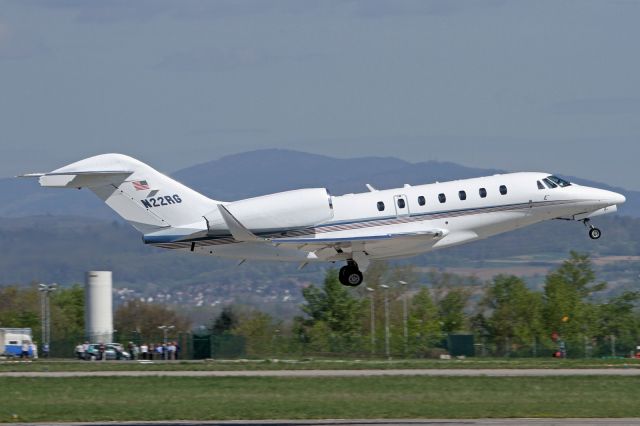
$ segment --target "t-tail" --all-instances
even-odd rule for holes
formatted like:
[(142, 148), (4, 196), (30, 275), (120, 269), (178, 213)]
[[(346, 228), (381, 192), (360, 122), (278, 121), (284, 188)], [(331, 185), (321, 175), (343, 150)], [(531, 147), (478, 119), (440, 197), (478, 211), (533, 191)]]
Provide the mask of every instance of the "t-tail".
[(103, 154), (78, 161), (48, 173), (38, 173), (23, 175), (27, 177), (38, 177), (40, 185), (44, 187), (69, 188), (88, 188), (131, 225), (144, 234), (172, 234), (183, 235), (206, 229), (205, 215), (215, 209), (220, 202), (211, 199), (191, 189), (134, 158), (119, 154)]

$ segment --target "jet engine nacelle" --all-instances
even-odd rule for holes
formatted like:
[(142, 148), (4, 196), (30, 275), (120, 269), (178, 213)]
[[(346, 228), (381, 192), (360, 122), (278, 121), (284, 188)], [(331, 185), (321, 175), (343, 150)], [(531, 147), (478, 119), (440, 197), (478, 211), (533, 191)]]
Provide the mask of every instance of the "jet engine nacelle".
[[(325, 188), (310, 188), (283, 192), (261, 196), (224, 204), (225, 208), (245, 227), (254, 232), (261, 232), (276, 231), (282, 229), (301, 228), (313, 226), (333, 218), (333, 208), (331, 196)], [(210, 233), (228, 232), (228, 228), (219, 211), (216, 210), (204, 216)]]

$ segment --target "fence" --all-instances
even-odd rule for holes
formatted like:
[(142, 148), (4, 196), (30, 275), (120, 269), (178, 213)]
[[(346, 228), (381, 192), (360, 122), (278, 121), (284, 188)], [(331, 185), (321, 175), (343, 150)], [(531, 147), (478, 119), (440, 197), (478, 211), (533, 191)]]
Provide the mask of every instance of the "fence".
[[(634, 339), (623, 339), (613, 336), (597, 339), (584, 337), (557, 341), (533, 339), (527, 343), (506, 340), (499, 342), (492, 341), (489, 337), (453, 334), (434, 344), (424, 345), (417, 351), (412, 344), (406, 350), (402, 339), (392, 339), (389, 355), (394, 358), (437, 358), (442, 354), (484, 357), (533, 358), (548, 358), (560, 353), (569, 358), (633, 357), (636, 353), (636, 344)], [(258, 351), (251, 340), (244, 337), (230, 334), (224, 335), (216, 335), (197, 333), (175, 333), (167, 336), (167, 341), (176, 341), (180, 348), (180, 359), (228, 359), (246, 357), (261, 357), (265, 358), (278, 356), (301, 357), (382, 358), (387, 356), (383, 341), (377, 341), (373, 348), (369, 336), (363, 336), (358, 340), (351, 340), (343, 345), (336, 341), (332, 341), (325, 347), (302, 341), (293, 336), (276, 336), (272, 345), (261, 347)], [(55, 339), (55, 334), (50, 346), (50, 358), (71, 358), (75, 356), (75, 346), (85, 341), (83, 336), (67, 336)], [(134, 332), (127, 333), (114, 333), (114, 341), (122, 344), (126, 349), (130, 341), (138, 346), (144, 343), (162, 344), (164, 338), (159, 334), (144, 336)], [(43, 351), (39, 348), (40, 356)]]

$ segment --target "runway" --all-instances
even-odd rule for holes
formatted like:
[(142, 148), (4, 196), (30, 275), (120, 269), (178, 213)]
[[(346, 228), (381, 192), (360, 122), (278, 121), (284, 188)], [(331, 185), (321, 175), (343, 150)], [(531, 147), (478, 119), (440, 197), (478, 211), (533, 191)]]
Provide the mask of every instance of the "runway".
[[(541, 419), (523, 418), (521, 419), (429, 419), (389, 420), (366, 419), (358, 420), (293, 420), (231, 421), (214, 421), (202, 422), (194, 421), (144, 422), (106, 422), (84, 423), (47, 423), (47, 426), (218, 426), (338, 426), (446, 426), (523, 426), (527, 425), (540, 426), (578, 426), (585, 425), (640, 426), (640, 419), (636, 418), (628, 419), (603, 418), (595, 419), (582, 418), (576, 419)], [(7, 425), (18, 426), (30, 426), (35, 425), (42, 426), (42, 423), (15, 423)]]
[(640, 368), (600, 368), (598, 369), (391, 369), (383, 370), (375, 369), (353, 370), (272, 370), (250, 371), (243, 370), (227, 371), (101, 371), (27, 372), (0, 372), (0, 377), (109, 377), (152, 377), (156, 376), (169, 377), (375, 377), (386, 376), (471, 377), (531, 377), (586, 376), (640, 376)]

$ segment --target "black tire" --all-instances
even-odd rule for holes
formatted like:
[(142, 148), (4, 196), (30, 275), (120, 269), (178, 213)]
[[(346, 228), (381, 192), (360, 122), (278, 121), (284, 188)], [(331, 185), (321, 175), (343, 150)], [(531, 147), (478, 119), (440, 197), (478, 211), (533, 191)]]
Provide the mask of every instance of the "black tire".
[(597, 228), (594, 227), (589, 230), (589, 237), (594, 240), (599, 239), (601, 236), (601, 231)]
[(340, 283), (344, 285), (348, 285), (347, 276), (347, 271), (349, 268), (348, 264), (344, 266), (339, 269), (339, 277), (338, 275), (339, 281)]

